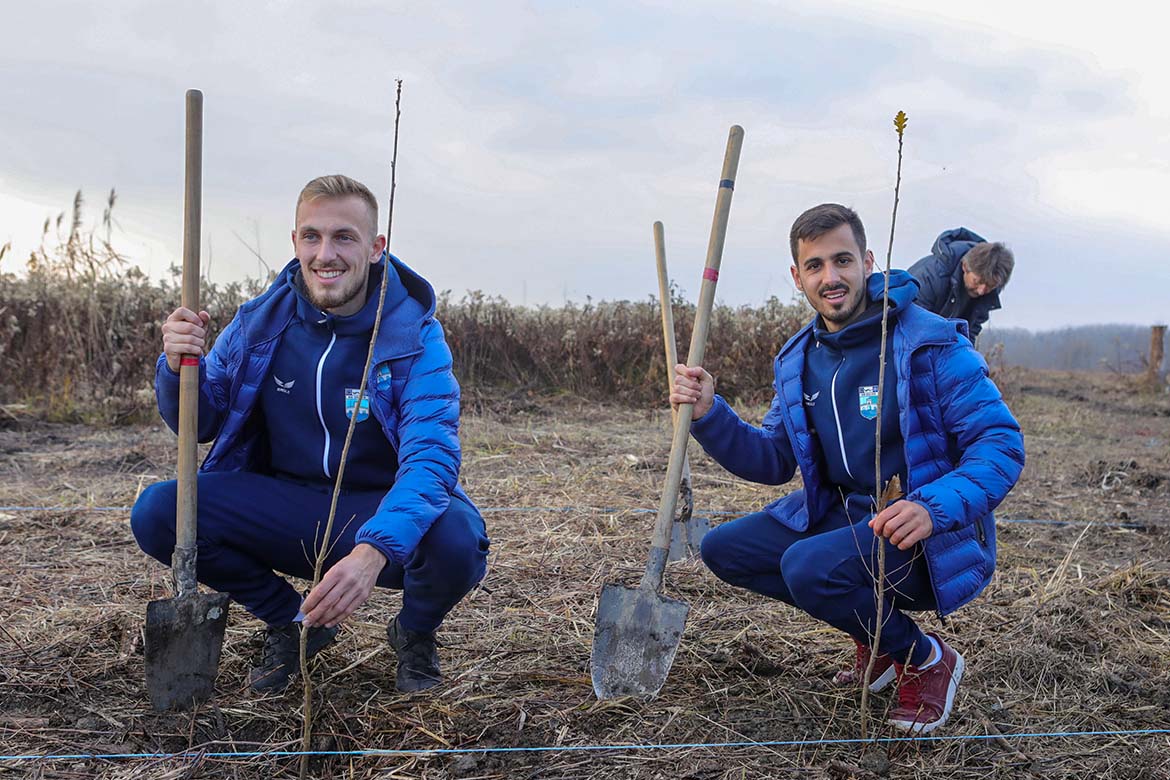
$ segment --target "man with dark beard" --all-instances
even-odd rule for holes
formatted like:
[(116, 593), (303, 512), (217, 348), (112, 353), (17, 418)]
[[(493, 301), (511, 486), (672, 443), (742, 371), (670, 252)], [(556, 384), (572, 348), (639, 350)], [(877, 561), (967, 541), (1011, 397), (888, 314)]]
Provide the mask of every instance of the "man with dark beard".
[[(898, 678), (898, 702), (887, 716), (893, 727), (927, 734), (947, 722), (964, 668), (964, 659), (935, 632), (924, 633), (907, 612), (934, 611), (943, 617), (977, 596), (990, 581), (995, 562), (995, 526), (992, 512), (1019, 478), (1024, 459), (1021, 431), (987, 374), (986, 364), (962, 334), (964, 325), (935, 316), (913, 303), (918, 285), (905, 271), (890, 272), (888, 331), (880, 421), (878, 407), (884, 277), (874, 269), (861, 220), (850, 208), (828, 203), (802, 213), (791, 228), (792, 277), (818, 315), (786, 343), (775, 359), (774, 400), (760, 428), (743, 422), (714, 391), (714, 378), (700, 367), (677, 366), (672, 403), (694, 403), (694, 437), (719, 464), (744, 479), (767, 484), (785, 484), (799, 467), (804, 486), (754, 513), (717, 527), (702, 539), (702, 559), (720, 579), (792, 605), (850, 635), (857, 645), (854, 667), (836, 674), (838, 684), (860, 685), (877, 629), (875, 581), (879, 543), (886, 549), (885, 600), (881, 636), (870, 688), (876, 692)], [(896, 475), (907, 492), (906, 497), (878, 507), (874, 499)], [(875, 484), (875, 435), (881, 431), (881, 485)]]
[[(177, 308), (163, 324), (163, 351), (156, 369), (156, 393), (162, 418), (177, 431), (179, 370), (182, 360), (198, 360), (200, 367), (199, 439), (214, 442), (198, 473), (198, 580), (227, 594), (268, 625), (262, 658), (249, 677), (256, 691), (282, 691), (298, 670), (300, 631), (306, 630), (310, 656), (333, 642), (341, 622), (367, 600), (375, 585), (403, 590), (402, 610), (388, 622), (387, 635), (398, 656), (397, 689), (414, 692), (439, 684), (440, 673), (434, 633), (447, 614), (483, 577), (489, 544), (482, 517), (459, 485), (459, 392), (441, 325), (434, 319), (435, 297), (431, 284), (386, 251), (386, 237), (377, 232), (377, 202), (368, 187), (338, 174), (309, 181), (298, 197), (292, 240), (296, 254), (264, 294), (242, 306), (205, 356), (209, 313)], [(171, 481), (152, 485), (142, 493), (131, 513), (132, 530), (143, 551), (169, 564), (175, 541), (176, 485)], [(348, 454), (332, 539), (321, 540), (350, 419), (356, 414), (357, 422)], [(324, 543), (329, 550), (324, 578), (304, 599), (280, 573), (311, 579), (315, 551)], [(384, 275), (387, 289), (364, 397), (358, 397)]]

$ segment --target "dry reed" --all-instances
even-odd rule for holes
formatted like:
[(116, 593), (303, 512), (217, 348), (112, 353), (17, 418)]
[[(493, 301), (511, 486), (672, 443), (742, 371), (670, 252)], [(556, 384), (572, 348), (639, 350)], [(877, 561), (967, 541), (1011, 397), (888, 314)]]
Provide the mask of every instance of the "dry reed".
[[(103, 223), (85, 232), (80, 194), (74, 204), (70, 230), (47, 223), (43, 245), (26, 262), (22, 273), (0, 273), (0, 358), (6, 367), (0, 378), (0, 404), (23, 404), (45, 419), (116, 423), (152, 420), (154, 405), (151, 382), (161, 343), (160, 325), (179, 300), (178, 277), (153, 281), (121, 257), (106, 238)], [(452, 349), (457, 377), (470, 392), (465, 401), (475, 407), (485, 388), (519, 395), (566, 393), (597, 400), (616, 399), (649, 407), (661, 403), (667, 373), (661, 354), (658, 299), (524, 307), (473, 290), (456, 301), (448, 290), (440, 296), (437, 313)], [(764, 400), (770, 391), (756, 379), (768, 371), (775, 349), (807, 319), (808, 309), (772, 298), (757, 307), (717, 306), (713, 314), (708, 363), (720, 377), (720, 391), (729, 398), (753, 402)], [(260, 292), (270, 279), (220, 285), (202, 280), (203, 305), (212, 316), (212, 335), (230, 320), (239, 304)], [(695, 309), (677, 295), (672, 300), (679, 343), (688, 343)]]

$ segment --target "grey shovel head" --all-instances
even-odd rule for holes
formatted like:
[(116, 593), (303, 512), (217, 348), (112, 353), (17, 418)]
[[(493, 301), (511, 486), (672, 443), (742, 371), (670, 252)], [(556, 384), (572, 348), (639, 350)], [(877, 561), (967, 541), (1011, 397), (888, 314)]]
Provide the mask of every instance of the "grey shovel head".
[(649, 588), (633, 588), (607, 584), (601, 593), (596, 620), (591, 662), (592, 683), (599, 700), (631, 695), (649, 698), (656, 695), (664, 683), (675, 657), (690, 606), (682, 601), (667, 597)]
[(668, 562), (676, 562), (689, 558), (692, 553), (687, 541), (687, 531), (686, 524), (677, 518), (672, 522), (670, 544), (668, 550)]
[(191, 592), (176, 598), (152, 601), (147, 606), (144, 646), (146, 681), (150, 699), (155, 711), (188, 709), (211, 698), (218, 669), (227, 617), (228, 594)]
[(675, 562), (699, 556), (702, 538), (710, 528), (710, 522), (706, 517), (693, 517), (694, 495), (690, 482), (689, 465), (684, 465), (684, 473), (679, 489), (679, 501), (681, 508), (679, 515), (675, 517), (671, 527), (671, 537), (668, 549), (668, 562)]
[(691, 517), (686, 523), (687, 544), (693, 555), (698, 556), (700, 553), (702, 539), (711, 529), (710, 519), (706, 517)]
[(671, 535), (668, 557), (668, 562), (675, 562), (700, 555), (702, 537), (710, 530), (710, 520), (705, 517), (692, 517), (686, 521), (678, 517), (672, 524)]

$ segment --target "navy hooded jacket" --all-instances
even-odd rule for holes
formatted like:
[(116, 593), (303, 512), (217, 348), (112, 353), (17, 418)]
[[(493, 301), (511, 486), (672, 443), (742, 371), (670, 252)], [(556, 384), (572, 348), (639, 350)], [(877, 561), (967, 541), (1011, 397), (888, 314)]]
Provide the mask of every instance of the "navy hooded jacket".
[[(397, 469), (397, 456), (376, 420), (370, 417), (368, 391), (358, 408), (357, 401), (377, 311), (384, 264), (369, 266), (366, 300), (359, 311), (343, 317), (319, 309), (308, 299), (299, 265), (286, 271), (297, 298), (297, 316), (284, 332), (269, 369), (273, 380), (263, 385), (253, 414), (263, 415), (269, 473), (285, 478), (332, 487), (340, 467), (342, 452), (354, 412), (358, 415), (346, 459), (343, 489), (384, 492), (392, 486)], [(392, 310), (409, 296), (397, 273), (391, 267), (383, 309)], [(254, 461), (262, 467), (266, 454), (257, 451)]]
[[(823, 328), (822, 318), (815, 318), (811, 338), (807, 340), (802, 378), (802, 394), (810, 430), (818, 439), (826, 483), (841, 489), (846, 495), (871, 496), (875, 493), (875, 451), (874, 430), (878, 413), (877, 406), (879, 378), (884, 382), (882, 410), (882, 485), (897, 474), (905, 485), (905, 464), (902, 452), (896, 389), (897, 370), (892, 357), (892, 333), (887, 333), (886, 369), (882, 378), (880, 355), (882, 343), (882, 306), (873, 304), (857, 320), (832, 333)], [(892, 296), (890, 305), (896, 309), (897, 301)], [(869, 504), (863, 497), (860, 505)]]
[(931, 254), (919, 260), (907, 270), (919, 282), (920, 288), (916, 303), (926, 309), (946, 318), (961, 318), (967, 320), (969, 336), (973, 342), (989, 318), (990, 312), (1002, 308), (998, 290), (977, 298), (970, 298), (963, 283), (962, 258), (973, 246), (986, 241), (981, 236), (963, 227), (959, 227), (940, 234), (932, 248)]
[[(370, 411), (397, 455), (398, 465), (394, 481), (375, 514), (358, 531), (355, 542), (371, 544), (395, 563), (403, 564), (435, 520), (445, 512), (453, 494), (471, 503), (457, 482), (462, 458), (458, 435), (460, 390), (452, 371), (452, 357), (439, 322), (434, 318), (435, 296), (430, 284), (391, 254), (389, 258), (408, 295), (387, 299), (367, 383)], [(297, 260), (293, 259), (264, 294), (243, 304), (200, 364), (199, 441), (215, 441), (200, 469), (205, 472), (255, 470), (262, 466), (262, 414), (253, 414), (263, 386), (269, 379), (273, 357), (296, 314), (298, 296), (291, 285)], [(177, 431), (179, 379), (161, 354), (156, 367), (155, 389), (161, 415), (171, 429)]]
[[(995, 526), (992, 512), (1019, 478), (1025, 460), (1021, 430), (988, 374), (985, 361), (962, 334), (963, 324), (943, 319), (913, 304), (917, 285), (907, 272), (896, 270), (890, 273), (892, 344), (897, 375), (896, 390), (907, 477), (906, 498), (928, 509), (934, 532), (922, 544), (940, 615), (952, 612), (979, 594), (990, 581), (996, 562)], [(744, 423), (719, 395), (711, 409), (693, 424), (692, 433), (709, 454), (726, 469), (749, 481), (779, 485), (790, 481), (799, 467), (805, 488), (770, 503), (765, 509), (782, 524), (800, 532), (816, 527), (839, 497), (826, 479), (804, 405), (802, 384), (807, 344), (814, 328), (811, 321), (788, 341), (774, 360), (774, 398), (760, 428)], [(875, 272), (866, 283), (872, 306), (881, 304), (883, 275)]]

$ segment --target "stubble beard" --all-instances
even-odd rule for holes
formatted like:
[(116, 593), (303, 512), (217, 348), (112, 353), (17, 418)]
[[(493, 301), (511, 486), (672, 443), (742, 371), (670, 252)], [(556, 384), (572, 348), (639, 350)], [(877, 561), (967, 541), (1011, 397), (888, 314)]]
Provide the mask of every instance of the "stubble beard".
[(823, 293), (817, 293), (826, 310), (818, 311), (824, 321), (843, 325), (849, 322), (864, 310), (865, 302), (865, 290), (862, 288), (857, 290), (849, 290), (846, 296), (846, 306), (835, 310), (823, 297)]
[(306, 296), (311, 304), (320, 311), (324, 312), (345, 306), (364, 294), (366, 286), (360, 277), (356, 277), (353, 286), (337, 289), (317, 290), (306, 278), (304, 285)]

